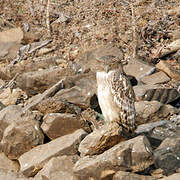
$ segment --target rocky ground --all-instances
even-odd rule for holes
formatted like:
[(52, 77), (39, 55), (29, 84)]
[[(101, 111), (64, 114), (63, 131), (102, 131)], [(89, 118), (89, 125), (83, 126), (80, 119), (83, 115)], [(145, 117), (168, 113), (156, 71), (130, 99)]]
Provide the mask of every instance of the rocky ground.
[[(170, 180), (180, 179), (180, 9), (178, 0), (148, 0), (124, 1), (102, 0), (96, 1), (58, 0), (19, 0), (15, 1), (7, 0), (0, 0), (0, 153), (0, 179), (13, 180), (23, 180), (27, 179), (42, 180), (131, 180), (153, 180), (157, 179)], [(96, 71), (98, 70), (97, 59), (109, 55), (116, 56), (128, 62), (124, 69), (132, 84), (136, 95), (136, 101), (135, 105), (137, 116), (136, 121), (138, 126), (134, 134), (124, 138), (117, 124), (106, 125), (98, 103), (96, 89)]]

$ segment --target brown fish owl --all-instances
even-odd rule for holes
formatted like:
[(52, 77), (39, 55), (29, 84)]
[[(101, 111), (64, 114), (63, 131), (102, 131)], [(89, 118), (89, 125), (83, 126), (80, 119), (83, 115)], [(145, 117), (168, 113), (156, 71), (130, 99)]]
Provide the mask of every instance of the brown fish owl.
[(107, 61), (106, 57), (106, 55), (104, 60), (103, 58), (98, 62), (101, 63), (101, 68), (97, 71), (96, 75), (97, 81), (97, 91), (99, 104), (103, 114), (106, 122), (116, 122), (123, 127), (128, 131), (133, 132), (135, 128), (135, 117), (136, 115), (134, 103), (135, 101), (135, 94), (134, 92), (131, 84), (127, 77), (127, 76), (123, 70), (122, 63), (117, 57), (109, 56)]

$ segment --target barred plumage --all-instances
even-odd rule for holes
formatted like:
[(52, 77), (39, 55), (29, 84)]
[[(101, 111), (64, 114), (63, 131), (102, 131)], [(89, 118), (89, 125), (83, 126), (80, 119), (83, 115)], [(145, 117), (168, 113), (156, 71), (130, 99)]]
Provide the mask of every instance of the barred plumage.
[(129, 131), (134, 131), (135, 127), (135, 109), (134, 105), (135, 99), (135, 95), (132, 87), (131, 84), (123, 70), (121, 63), (115, 58), (111, 58), (108, 62), (104, 62), (104, 66), (97, 74), (98, 97), (98, 99), (101, 109), (106, 121), (108, 122), (112, 122), (114, 121), (118, 123), (123, 127)]

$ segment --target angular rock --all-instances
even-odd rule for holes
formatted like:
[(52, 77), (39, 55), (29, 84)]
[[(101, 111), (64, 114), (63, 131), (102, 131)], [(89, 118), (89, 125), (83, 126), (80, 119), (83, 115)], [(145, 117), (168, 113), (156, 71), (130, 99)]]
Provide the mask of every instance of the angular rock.
[(51, 180), (60, 180), (58, 179), (65, 180), (78, 180), (73, 173), (73, 168), (74, 164), (71, 157), (67, 156), (61, 156), (59, 157), (54, 157), (47, 162), (49, 163), (46, 163), (42, 170), (39, 171), (37, 175), (36, 175), (34, 179), (37, 180), (43, 180), (44, 177)]
[(109, 56), (115, 56), (121, 58), (119, 59), (123, 59), (123, 54), (121, 50), (116, 47), (114, 47), (111, 45), (106, 45), (86, 52), (82, 54), (76, 59), (75, 64), (73, 61), (72, 68), (78, 72), (82, 72), (83, 73), (90, 70), (94, 72), (96, 72), (99, 67), (99, 64), (97, 64), (97, 59), (101, 59), (102, 57)]
[[(78, 177), (81, 180), (83, 180), (89, 178), (100, 179), (103, 174), (104, 176), (104, 171), (108, 171), (108, 170), (116, 172), (120, 170), (124, 171), (128, 170), (137, 171), (141, 171), (153, 164), (151, 152), (147, 152), (151, 150), (150, 144), (145, 136), (139, 136), (137, 137), (124, 142), (122, 142), (116, 145), (102, 154), (95, 156), (90, 157), (86, 156), (77, 161), (74, 167), (74, 172)], [(136, 146), (141, 146), (139, 147)]]
[(2, 139), (3, 133), (6, 128), (13, 123), (18, 122), (18, 123), (22, 123), (26, 121), (38, 122), (41, 118), (41, 114), (36, 112), (32, 112), (28, 111), (24, 112), (22, 108), (20, 106), (16, 105), (10, 105), (5, 108), (1, 110), (0, 117), (0, 140)]
[(163, 175), (163, 170), (159, 168), (160, 169), (157, 169), (150, 171), (152, 177), (153, 176), (155, 178), (159, 179), (164, 177), (166, 175)]
[[(11, 59), (12, 59), (16, 58), (17, 52), (22, 45), (20, 43), (16, 42), (0, 42), (0, 52), (1, 50), (0, 56), (0, 60)], [(5, 78), (3, 77), (10, 78), (10, 73), (11, 75), (10, 71), (8, 74), (4, 74), (6, 71), (6, 67), (5, 69), (1, 69), (0, 72), (5, 75), (0, 77), (3, 79)]]
[(83, 127), (85, 123), (82, 119), (78, 118), (77, 116), (72, 114), (58, 113), (51, 113), (46, 115), (45, 115), (43, 119), (43, 123), (42, 123), (41, 127), (43, 131), (50, 139), (54, 139), (58, 137), (63, 136), (67, 134), (71, 134), (72, 133), (78, 129), (83, 128)]
[(2, 140), (1, 141), (1, 147), (4, 153), (11, 159), (16, 159), (24, 153), (28, 151), (34, 147), (38, 145), (43, 144), (44, 140), (44, 136), (40, 128), (39, 122), (34, 120), (30, 121), (23, 121), (15, 123), (15, 122), (12, 123), (5, 129)]
[(180, 173), (177, 173), (173, 174), (167, 177), (160, 179), (163, 180), (179, 180), (180, 178)]
[(18, 50), (22, 45), (20, 45), (21, 41), (23, 38), (23, 30), (22, 32), (21, 28), (14, 28), (10, 29), (6, 31), (0, 32), (0, 59), (3, 60), (1, 59), (15, 58), (16, 56), (16, 54)]
[(13, 28), (11, 29), (10, 29), (6, 31), (0, 32), (0, 42), (15, 42), (20, 43), (23, 38), (23, 30), (22, 32), (21, 28)]
[(54, 157), (62, 155), (73, 155), (77, 153), (78, 151), (78, 147), (81, 140), (86, 136), (86, 132), (84, 130), (80, 129), (71, 134), (60, 137), (46, 144), (38, 146), (25, 153), (18, 159), (21, 167), (21, 172), (26, 176), (31, 176), (35, 175), (38, 171), (42, 169), (46, 162), (50, 160), (53, 156)]
[(0, 104), (0, 111), (4, 108), (6, 107), (1, 101)]
[(98, 102), (97, 99), (93, 99), (93, 98), (96, 93), (97, 88), (96, 87), (96, 78), (94, 73), (91, 72), (84, 74), (79, 74), (73, 77), (70, 77), (65, 80), (64, 81), (65, 87), (69, 87), (71, 88), (63, 89), (55, 94), (54, 98), (59, 99), (65, 99), (69, 102), (74, 104), (80, 107), (85, 109), (92, 106), (98, 106)]
[(6, 155), (11, 159), (15, 159), (25, 152), (29, 150), (33, 147), (43, 143), (44, 137), (39, 127), (39, 120), (41, 119), (41, 115), (37, 112), (32, 112), (28, 111), (24, 113), (21, 107), (16, 105), (11, 105), (1, 110), (0, 117), (0, 132), (1, 148)]
[(137, 100), (140, 101), (142, 100), (147, 101), (151, 101), (155, 100), (165, 104), (169, 103), (174, 101), (180, 97), (180, 93), (174, 88), (166, 88), (160, 87), (156, 85), (138, 85), (133, 87), (136, 95)]
[(144, 124), (146, 123), (158, 121), (162, 119), (167, 119), (167, 120), (174, 114), (179, 113), (179, 110), (170, 105), (165, 105), (157, 101), (138, 101), (140, 102), (135, 102), (136, 116), (136, 123), (139, 124)]
[(95, 74), (91, 72), (90, 73), (84, 74), (79, 74), (75, 76), (71, 77), (67, 77), (63, 80), (61, 80), (43, 93), (34, 98), (33, 98), (32, 102), (25, 106), (24, 109), (35, 109), (38, 104), (42, 101), (46, 99), (47, 98), (52, 97), (54, 98), (50, 100), (58, 102), (59, 101), (65, 100), (65, 102), (69, 102), (79, 106), (83, 108), (89, 108), (87, 107), (91, 106), (95, 107), (98, 106), (98, 102), (96, 98), (93, 97), (96, 93), (96, 83)]
[[(164, 46), (159, 50), (158, 48), (157, 52), (154, 53), (156, 54), (155, 58), (160, 58), (166, 55), (170, 54), (179, 50), (180, 48), (180, 40), (178, 37), (178, 39), (165, 46)], [(158, 53), (159, 52), (161, 53)]]
[(42, 58), (38, 58), (40, 59), (34, 57), (32, 62), (32, 59), (30, 59), (22, 60), (21, 62), (17, 63), (12, 66), (8, 66), (4, 67), (3, 72), (8, 72), (8, 76), (9, 76), (11, 80), (17, 73), (21, 74), (29, 72), (32, 72), (40, 70), (49, 68), (55, 66), (59, 65), (58, 64), (57, 62), (59, 58), (56, 56), (57, 57), (53, 57), (47, 58), (45, 59), (41, 57)]
[[(157, 68), (163, 71), (168, 74), (168, 76), (177, 81), (180, 81), (180, 72), (174, 68), (169, 64), (166, 62), (162, 60), (156, 65)], [(180, 43), (180, 40), (179, 41)]]
[(154, 129), (155, 128), (159, 126), (162, 126), (170, 123), (170, 122), (166, 120), (162, 120), (160, 121), (149, 123), (143, 124), (138, 126), (136, 130), (135, 131), (136, 134), (148, 133)]
[(169, 123), (166, 123), (160, 126), (156, 127), (151, 131), (148, 134), (149, 137), (159, 140), (161, 140), (161, 141), (167, 138), (168, 137), (180, 137), (180, 129), (176, 124), (169, 121)]
[(142, 82), (146, 84), (156, 84), (165, 83), (169, 81), (170, 81), (170, 79), (164, 72), (160, 71), (161, 72), (157, 72), (151, 75), (146, 76), (141, 79)]
[(171, 173), (176, 171), (179, 167), (180, 169), (180, 136), (176, 138), (174, 137), (166, 138), (161, 144), (154, 152), (153, 156), (154, 156), (155, 165), (158, 169), (159, 168), (163, 169), (166, 174), (171, 174)]
[(18, 76), (16, 82), (18, 87), (19, 87), (23, 90), (29, 95), (33, 95), (38, 93), (42, 93), (60, 80), (67, 76), (72, 75), (73, 75), (73, 70), (69, 69), (71, 68), (52, 67), (51, 68), (43, 70), (32, 72), (23, 73), (23, 74)]
[(2, 180), (30, 180), (30, 179), (33, 180), (31, 178), (29, 179), (29, 178), (25, 178), (22, 174), (9, 171), (9, 170), (0, 169), (0, 179)]
[(132, 60), (131, 62), (130, 60), (126, 66), (124, 66), (124, 70), (127, 75), (129, 75), (134, 76), (137, 80), (141, 80), (144, 77), (148, 75), (149, 75), (155, 71), (155, 67), (152, 66), (148, 64), (143, 62), (144, 61), (138, 60)]
[(41, 102), (32, 108), (32, 109), (37, 110), (44, 114), (53, 113), (67, 113), (76, 114), (80, 114), (81, 110), (79, 107), (74, 105), (75, 104), (68, 103), (68, 102), (64, 100), (59, 100), (61, 99), (53, 97), (49, 97), (45, 99), (41, 101), (39, 101)]
[(121, 137), (120, 133), (122, 130), (117, 123), (110, 123), (112, 124), (107, 124), (98, 129), (96, 129), (90, 134), (86, 136), (80, 144), (79, 149), (78, 149), (81, 154), (81, 156), (90, 155), (99, 154), (110, 148), (118, 143), (123, 140), (122, 135)]
[(9, 159), (7, 157), (4, 153), (0, 153), (0, 169), (3, 169), (12, 171), (17, 172), (19, 170), (19, 166), (17, 162), (16, 164), (16, 162)]
[(17, 88), (12, 90), (12, 92), (10, 88), (5, 88), (5, 90), (4, 88), (0, 94), (0, 101), (6, 106), (16, 104), (17, 101), (20, 96), (24, 94), (24, 93), (21, 89)]
[(151, 176), (146, 176), (133, 173), (123, 171), (119, 171), (113, 176), (113, 180), (155, 180), (157, 179)]
[(35, 108), (39, 103), (45, 99), (54, 95), (57, 91), (61, 90), (64, 86), (63, 81), (61, 80), (59, 81), (54, 85), (43, 93), (44, 94), (39, 94), (35, 96), (33, 96), (30, 100), (30, 101), (23, 109), (24, 112), (28, 110), (30, 110), (35, 109)]

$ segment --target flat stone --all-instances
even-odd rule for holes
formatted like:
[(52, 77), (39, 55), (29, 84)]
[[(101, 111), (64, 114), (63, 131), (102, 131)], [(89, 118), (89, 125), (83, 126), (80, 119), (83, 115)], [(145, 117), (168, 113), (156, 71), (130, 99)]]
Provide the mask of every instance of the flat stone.
[(74, 164), (71, 156), (61, 156), (57, 157), (54, 157), (47, 162), (49, 163), (46, 163), (42, 170), (39, 171), (37, 175), (36, 175), (34, 179), (37, 180), (43, 180), (44, 177), (51, 180), (60, 180), (58, 179), (65, 180), (78, 180), (73, 173), (73, 168)]
[(153, 130), (148, 133), (148, 137), (149, 136), (152, 138), (163, 141), (165, 139), (168, 137), (180, 137), (180, 128), (176, 125), (178, 124), (169, 121), (169, 123), (166, 123), (160, 126), (158, 126), (154, 128), (153, 129)]
[(166, 88), (155, 85), (138, 85), (133, 87), (134, 90), (136, 95), (136, 99), (139, 101), (143, 101), (141, 100), (148, 101), (154, 101), (152, 100), (158, 101), (165, 104), (169, 103), (174, 101), (180, 97), (180, 93), (174, 88)]
[(78, 129), (82, 128), (84, 123), (82, 119), (78, 118), (77, 116), (73, 114), (57, 113), (51, 113), (46, 115), (45, 115), (43, 119), (43, 123), (42, 123), (41, 127), (43, 131), (50, 139), (54, 139), (61, 136), (72, 133)]
[(77, 161), (74, 167), (74, 172), (78, 177), (81, 180), (87, 179), (90, 178), (99, 179), (103, 176), (105, 171), (115, 171), (112, 173), (114, 173), (120, 170), (124, 171), (131, 170), (136, 172), (137, 171), (141, 171), (153, 164), (151, 152), (150, 153), (151, 149), (149, 142), (145, 136), (139, 136), (124, 142), (122, 142), (114, 146), (110, 149), (99, 155), (90, 157), (86, 156)]
[(35, 175), (38, 171), (42, 169), (46, 162), (47, 162), (53, 157), (64, 155), (73, 155), (77, 153), (78, 151), (78, 146), (81, 140), (86, 136), (86, 132), (84, 130), (80, 129), (71, 134), (60, 137), (46, 144), (41, 145), (36, 147), (25, 153), (18, 159), (21, 167), (21, 172), (26, 176), (31, 176)]
[(157, 179), (151, 176), (146, 176), (133, 173), (129, 172), (122, 171), (118, 171), (113, 177), (113, 180), (155, 180)]
[(142, 82), (146, 84), (156, 84), (165, 83), (169, 81), (170, 81), (170, 79), (164, 72), (160, 71), (161, 72), (157, 72), (151, 75), (146, 76), (141, 79)]
[(151, 74), (155, 71), (155, 67), (152, 66), (139, 60), (135, 60), (133, 61), (129, 61), (127, 65), (124, 66), (124, 70), (127, 75), (129, 75), (134, 76), (137, 80), (141, 80), (144, 77)]
[(170, 122), (166, 120), (162, 120), (160, 121), (149, 123), (139, 125), (135, 131), (136, 134), (149, 133), (151, 131), (155, 128), (159, 126), (160, 126), (170, 123)]

